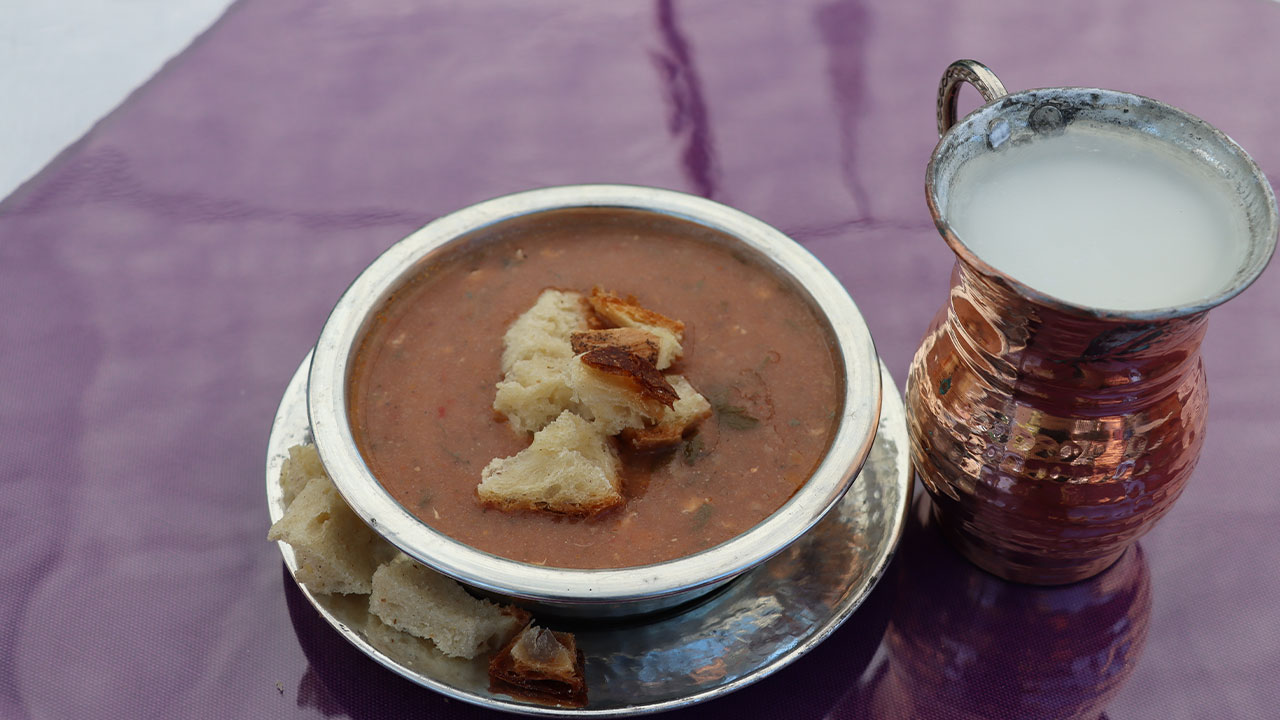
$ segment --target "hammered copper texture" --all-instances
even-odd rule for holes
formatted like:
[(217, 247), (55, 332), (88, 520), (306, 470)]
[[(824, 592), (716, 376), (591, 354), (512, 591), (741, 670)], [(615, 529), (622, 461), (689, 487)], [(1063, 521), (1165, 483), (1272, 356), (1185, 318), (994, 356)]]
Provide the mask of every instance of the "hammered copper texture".
[(1128, 323), (1073, 315), (1024, 299), (998, 279), (978, 273), (959, 260), (953, 272), (950, 298), (927, 333), (910, 371), (906, 392), (913, 464), (933, 497), (945, 531), (975, 563), (1005, 578), (1037, 584), (1070, 583), (1093, 575), (1109, 566), (1170, 507), (1191, 475), (1203, 442), (1207, 409), (1206, 382), (1199, 351), (1208, 318), (1205, 313), (1149, 323)]

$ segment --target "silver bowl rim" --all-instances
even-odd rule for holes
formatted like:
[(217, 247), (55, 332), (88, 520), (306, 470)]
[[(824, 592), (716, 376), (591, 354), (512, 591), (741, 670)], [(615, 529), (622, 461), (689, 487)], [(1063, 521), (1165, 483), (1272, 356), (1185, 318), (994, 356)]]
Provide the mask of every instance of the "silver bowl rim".
[[(780, 552), (827, 514), (848, 490), (871, 450), (879, 417), (882, 390), (878, 357), (869, 331), (855, 303), (837, 279), (809, 252), (775, 228), (740, 211), (716, 202), (670, 190), (626, 185), (572, 185), (529, 190), (484, 201), (436, 219), (388, 248), (353, 281), (332, 310), (317, 341), (308, 377), (307, 404), (314, 440), (325, 468), (352, 509), (380, 535), (418, 561), (465, 584), (507, 597), (551, 605), (579, 606), (636, 603), (678, 595), (734, 577)], [(611, 208), (652, 212), (689, 221), (735, 238), (791, 278), (810, 295), (817, 310), (829, 324), (845, 378), (842, 414), (827, 454), (805, 485), (781, 508), (745, 533), (707, 550), (665, 562), (614, 569), (575, 569), (533, 565), (494, 555), (458, 541), (413, 516), (386, 491), (367, 467), (354, 441), (347, 416), (346, 388), (349, 364), (367, 318), (433, 251), (480, 229), (535, 213), (578, 208)]]

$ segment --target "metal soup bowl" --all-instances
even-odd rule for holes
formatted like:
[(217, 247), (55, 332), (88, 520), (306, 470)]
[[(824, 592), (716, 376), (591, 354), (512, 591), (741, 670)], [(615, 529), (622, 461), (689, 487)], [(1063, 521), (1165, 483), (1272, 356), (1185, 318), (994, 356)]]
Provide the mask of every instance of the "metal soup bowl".
[[(806, 250), (774, 228), (739, 211), (708, 200), (668, 190), (616, 185), (583, 185), (539, 189), (492, 199), (437, 219), (391, 247), (360, 274), (334, 307), (318, 339), (309, 373), (307, 399), (313, 437), (324, 465), (349, 506), (374, 530), (411, 557), (483, 594), (517, 602), (535, 611), (565, 616), (606, 617), (648, 612), (675, 606), (713, 589), (779, 553), (824, 517), (846, 493), (870, 452), (879, 418), (881, 386), (878, 358), (869, 332), (857, 307), (836, 278)], [(395, 289), (417, 274), (431, 258), (482, 241), (490, 230), (504, 231), (556, 210), (617, 208), (621, 219), (651, 213), (667, 222), (673, 219), (726, 235), (733, 250), (749, 254), (805, 295), (826, 325), (837, 352), (844, 396), (836, 398), (839, 425), (822, 461), (806, 483), (777, 511), (743, 534), (714, 547), (670, 561), (615, 569), (566, 569), (519, 562), (477, 549), (430, 527), (399, 504), (372, 474), (356, 445), (348, 416), (348, 379), (367, 322)]]

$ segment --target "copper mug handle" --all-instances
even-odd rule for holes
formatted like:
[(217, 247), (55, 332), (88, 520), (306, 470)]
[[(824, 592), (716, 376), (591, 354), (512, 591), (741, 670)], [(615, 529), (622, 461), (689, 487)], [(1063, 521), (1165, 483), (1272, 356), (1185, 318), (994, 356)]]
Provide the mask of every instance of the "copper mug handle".
[(940, 138), (956, 123), (958, 93), (962, 82), (968, 82), (979, 92), (987, 104), (1009, 93), (1003, 84), (990, 68), (974, 60), (963, 59), (954, 62), (948, 66), (941, 79), (939, 86), (937, 104), (937, 120)]

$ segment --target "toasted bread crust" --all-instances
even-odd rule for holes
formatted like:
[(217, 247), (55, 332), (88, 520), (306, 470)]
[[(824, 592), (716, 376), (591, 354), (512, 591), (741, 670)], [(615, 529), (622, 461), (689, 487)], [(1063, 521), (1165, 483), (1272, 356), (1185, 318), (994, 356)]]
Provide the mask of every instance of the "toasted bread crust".
[(618, 461), (611, 441), (605, 437), (588, 421), (566, 410), (554, 421), (536, 433), (530, 446), (511, 457), (494, 459), (481, 471), (481, 482), (476, 491), (478, 500), (484, 506), (505, 511), (539, 511), (571, 516), (588, 516), (621, 505), (625, 500), (619, 490)]
[(588, 301), (597, 314), (616, 325), (625, 326), (636, 324), (653, 326), (665, 328), (675, 334), (677, 340), (682, 340), (685, 327), (684, 323), (643, 307), (631, 295), (624, 299), (597, 286), (593, 289)]
[(580, 359), (583, 364), (601, 372), (630, 379), (635, 385), (637, 390), (641, 395), (671, 407), (680, 397), (668, 381), (653, 365), (637, 355), (617, 347), (607, 346), (591, 350), (581, 355)]
[(704, 419), (712, 414), (710, 403), (681, 375), (666, 375), (667, 379), (680, 397), (676, 404), (662, 414), (656, 423), (642, 428), (625, 428), (621, 434), (621, 439), (635, 450), (646, 451), (674, 445), (678, 443)]
[(364, 523), (346, 503), (326, 473), (310, 479), (279, 519), (270, 528), (266, 539), (272, 541), (282, 541), (292, 546), (297, 558), (296, 579), (315, 593), (370, 594), (373, 575), (381, 562), (393, 552), (391, 546)]
[(675, 445), (683, 439), (685, 428), (679, 426), (660, 424), (643, 428), (628, 428), (622, 431), (621, 438), (631, 448), (638, 451), (654, 450)]
[(604, 498), (579, 502), (571, 506), (563, 505), (555, 506), (550, 503), (523, 499), (499, 499), (493, 496), (478, 496), (479, 502), (485, 507), (506, 512), (519, 512), (528, 511), (568, 517), (589, 517), (620, 506), (625, 502), (625, 498), (620, 495), (613, 498)]
[(638, 328), (611, 328), (573, 333), (570, 340), (573, 353), (578, 354), (604, 347), (617, 347), (637, 355), (651, 364), (656, 365), (659, 355), (659, 340), (652, 332)]
[[(566, 707), (584, 707), (587, 701), (584, 657), (573, 634), (546, 630), (530, 624), (508, 642), (490, 661), (489, 674), (493, 691)], [(529, 646), (545, 646), (549, 643), (555, 646), (553, 657), (544, 658), (531, 656), (521, 650)]]

